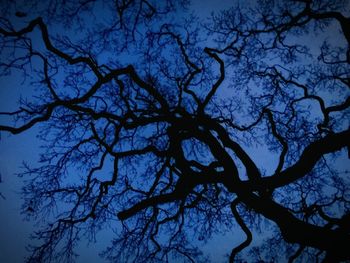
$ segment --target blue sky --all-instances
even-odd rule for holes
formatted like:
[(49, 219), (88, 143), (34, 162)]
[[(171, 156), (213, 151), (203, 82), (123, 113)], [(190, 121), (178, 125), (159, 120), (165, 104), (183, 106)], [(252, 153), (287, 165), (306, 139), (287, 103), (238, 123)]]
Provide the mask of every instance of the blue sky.
[[(32, 222), (25, 221), (20, 213), (21, 201), (19, 194), (21, 188), (23, 184), (23, 180), (15, 175), (19, 170), (22, 165), (22, 161), (32, 164), (37, 163), (40, 143), (36, 137), (40, 127), (35, 127), (30, 130), (15, 136), (3, 133), (1, 133), (0, 148), (0, 171), (3, 181), (0, 185), (0, 191), (6, 199), (0, 198), (0, 240), (0, 262), (14, 263), (21, 262), (26, 253), (25, 246), (31, 242), (28, 238), (34, 227)], [(18, 94), (29, 95), (33, 92), (32, 88), (22, 84), (20, 78), (14, 74), (0, 79), (0, 111), (14, 110), (16, 105)], [(113, 233), (109, 229), (99, 233), (97, 237), (98, 242), (87, 245), (85, 241), (81, 243), (78, 253), (81, 255), (77, 262), (105, 262), (98, 257), (98, 253), (108, 245)], [(232, 247), (240, 242), (243, 238), (240, 230), (234, 230), (237, 232), (227, 233), (226, 237), (220, 237), (215, 238), (204, 247), (204, 251), (212, 255), (212, 258), (217, 260), (216, 255), (222, 255), (229, 252)], [(217, 1), (208, 0), (202, 1), (198, 0), (193, 4), (193, 9), (200, 10), (200, 16), (204, 17), (212, 11), (216, 11), (229, 5), (232, 1), (227, 0)], [(268, 170), (275, 166), (271, 159), (265, 158), (266, 154), (266, 149), (251, 148), (250, 151), (255, 160), (259, 162), (261, 166)], [(349, 163), (343, 158), (338, 165), (345, 169), (350, 169)]]
[[(41, 143), (36, 137), (40, 128), (37, 126), (19, 135), (11, 135), (7, 133), (1, 133), (0, 148), (0, 171), (2, 178), (2, 182), (0, 185), (0, 192), (6, 199), (0, 198), (0, 240), (0, 262), (13, 263), (22, 262), (24, 257), (29, 254), (24, 247), (32, 242), (29, 238), (35, 227), (33, 222), (24, 220), (24, 216), (20, 214), (22, 202), (20, 195), (21, 188), (23, 185), (23, 178), (20, 178), (15, 174), (21, 171), (23, 161), (34, 166), (38, 161)], [(33, 88), (28, 85), (28, 81), (23, 84), (22, 77), (15, 74), (0, 78), (0, 111), (10, 111), (15, 110), (18, 102), (19, 94), (24, 97), (34, 94)], [(113, 233), (110, 229), (98, 233), (97, 238), (98, 242), (89, 244), (82, 242), (77, 250), (80, 255), (77, 262), (107, 262), (98, 256), (98, 253), (108, 246)], [(228, 233), (228, 237), (224, 237), (224, 243), (222, 237), (217, 237), (203, 249), (217, 259), (217, 255), (223, 254), (229, 252), (234, 243), (239, 243), (240, 235)], [(192, 9), (201, 17), (204, 18), (213, 11), (217, 11), (226, 7), (232, 2), (228, 0), (218, 1), (206, 0), (204, 1), (194, 1)], [(0, 117), (0, 121), (5, 121), (4, 117)]]

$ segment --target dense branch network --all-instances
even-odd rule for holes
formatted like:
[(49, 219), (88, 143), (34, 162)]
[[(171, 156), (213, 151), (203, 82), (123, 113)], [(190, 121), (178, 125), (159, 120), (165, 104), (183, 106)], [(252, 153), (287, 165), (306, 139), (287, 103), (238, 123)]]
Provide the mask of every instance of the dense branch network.
[[(4, 120), (13, 119), (16, 123), (5, 121), (0, 126), (0, 131), (19, 134), (39, 124), (42, 130), (41, 137), (48, 145), (41, 157), (39, 168), (28, 166), (24, 173), (31, 178), (23, 190), (25, 198), (24, 210), (30, 215), (55, 213), (36, 237), (44, 242), (33, 249), (29, 262), (49, 262), (55, 259), (72, 260), (75, 246), (80, 236), (95, 233), (107, 222), (119, 219), (122, 225), (119, 235), (103, 255), (113, 261), (164, 262), (179, 257), (194, 263), (206, 259), (189, 237), (194, 236), (200, 241), (209, 239), (213, 233), (233, 228), (235, 221), (246, 236), (245, 241), (233, 248), (228, 261), (234, 262), (241, 251), (251, 244), (256, 220), (261, 216), (274, 222), (285, 242), (298, 245), (288, 250), (290, 262), (308, 253), (327, 262), (350, 260), (350, 255), (344, 244), (350, 244), (349, 209), (349, 178), (342, 171), (332, 168), (329, 160), (343, 157), (342, 150), (349, 147), (349, 96), (350, 78), (349, 53), (350, 47), (349, 18), (343, 13), (341, 1), (281, 1), (281, 6), (264, 3), (247, 9), (233, 8), (212, 17), (212, 23), (196, 28), (196, 18), (167, 20), (172, 12), (179, 12), (176, 4), (169, 0), (163, 6), (155, 1), (133, 0), (114, 1), (110, 22), (82, 27), (84, 15), (72, 20), (65, 28), (74, 29), (75, 25), (84, 31), (84, 36), (59, 37), (63, 32), (49, 27), (65, 14), (59, 13), (51, 18), (34, 18), (21, 28), (12, 26), (11, 18), (3, 17), (0, 22), (1, 50), (4, 59), (0, 66), (3, 76), (10, 71), (31, 75), (40, 92), (31, 100), (22, 100), (17, 111), (0, 113)], [(340, 27), (344, 45), (340, 47), (326, 41), (315, 51), (305, 43), (315, 28), (323, 33), (336, 22)], [(262, 167), (252, 151), (254, 145), (270, 154), (275, 165), (271, 168)], [(94, 13), (93, 1), (87, 1), (78, 6), (70, 5), (66, 14)], [(197, 30), (204, 30), (213, 40), (205, 42)], [(34, 43), (34, 35), (39, 33), (39, 45)], [(334, 92), (340, 95), (335, 99), (329, 99)]]

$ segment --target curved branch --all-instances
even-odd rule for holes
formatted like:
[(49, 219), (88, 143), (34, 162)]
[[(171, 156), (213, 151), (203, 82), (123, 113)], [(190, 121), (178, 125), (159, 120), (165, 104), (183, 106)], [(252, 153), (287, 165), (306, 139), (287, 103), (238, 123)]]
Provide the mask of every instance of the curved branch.
[(293, 255), (289, 257), (288, 262), (289, 263), (293, 263), (296, 258), (299, 257), (305, 248), (305, 246), (299, 246), (299, 247), (295, 253)]
[(234, 259), (237, 254), (245, 248), (249, 246), (252, 241), (252, 234), (251, 232), (242, 219), (239, 214), (236, 208), (239, 202), (239, 200), (237, 197), (231, 204), (231, 210), (237, 222), (246, 235), (246, 240), (236, 247), (232, 249), (230, 256), (229, 262), (232, 263), (234, 262)]
[(211, 88), (210, 92), (208, 93), (201, 106), (199, 109), (200, 112), (203, 111), (207, 104), (208, 104), (218, 88), (224, 80), (225, 78), (225, 70), (224, 63), (222, 59), (220, 59), (218, 55), (212, 52), (213, 50), (209, 48), (205, 48), (204, 51), (206, 53), (212, 58), (216, 60), (219, 63), (220, 67), (220, 76), (219, 78), (214, 84)]
[(25, 124), (19, 127), (14, 127), (2, 125), (0, 125), (0, 131), (7, 131), (13, 134), (18, 134), (24, 131), (29, 129), (35, 125), (35, 124), (46, 121), (50, 118), (53, 111), (56, 106), (55, 104), (51, 104), (47, 106), (46, 111), (43, 115), (35, 118), (31, 120)]
[(259, 182), (254, 185), (249, 183), (245, 183), (247, 184), (251, 190), (268, 189), (272, 189), (284, 186), (297, 180), (303, 177), (312, 170), (321, 157), (325, 154), (338, 151), (345, 147), (349, 147), (350, 130), (345, 131), (328, 135), (323, 138), (312, 143), (305, 148), (299, 159), (295, 164), (284, 170), (279, 173), (273, 175), (273, 176), (261, 178)]
[(272, 133), (282, 146), (282, 150), (279, 157), (279, 162), (277, 167), (274, 173), (276, 174), (280, 172), (282, 170), (284, 163), (285, 157), (287, 153), (288, 149), (288, 145), (286, 141), (284, 139), (277, 131), (276, 125), (274, 119), (273, 121), (273, 116), (270, 110), (266, 109), (266, 110), (271, 127)]
[(284, 238), (287, 242), (300, 244), (302, 246), (307, 246), (320, 249), (337, 256), (341, 260), (350, 259), (350, 252), (343, 245), (350, 243), (350, 236), (348, 233), (341, 231), (329, 229), (325, 227), (316, 226), (300, 220), (292, 215), (288, 210), (288, 209), (267, 198), (261, 198), (254, 194), (241, 191), (243, 192), (238, 193), (239, 198), (249, 207), (250, 207), (267, 218), (275, 222), (279, 227)]
[(158, 205), (160, 204), (172, 202), (180, 199), (180, 196), (178, 192), (175, 192), (167, 194), (152, 197), (145, 199), (134, 205), (128, 209), (125, 210), (118, 213), (117, 215), (120, 220), (125, 220), (131, 217), (142, 210), (149, 207)]
[(1, 28), (0, 29), (0, 34), (10, 37), (20, 37), (25, 34), (33, 31), (36, 26), (40, 27), (41, 34), (46, 48), (53, 53), (63, 59), (67, 61), (71, 65), (79, 63), (84, 63), (89, 66), (96, 76), (96, 77), (101, 78), (102, 76), (98, 70), (97, 66), (91, 58), (85, 57), (78, 57), (74, 58), (53, 46), (50, 39), (47, 27), (40, 16), (30, 22), (28, 26), (18, 31), (7, 31)]

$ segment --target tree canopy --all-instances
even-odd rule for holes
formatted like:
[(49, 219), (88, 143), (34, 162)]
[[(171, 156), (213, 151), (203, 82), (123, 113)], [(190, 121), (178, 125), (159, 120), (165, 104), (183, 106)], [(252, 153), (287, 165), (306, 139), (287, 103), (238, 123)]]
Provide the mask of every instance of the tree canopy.
[[(350, 260), (350, 252), (346, 244), (350, 244), (350, 180), (348, 172), (349, 127), (350, 49), (350, 6), (347, 0), (323, 0), (237, 1), (203, 19), (187, 0), (45, 1), (5, 1), (1, 8), (0, 29), (1, 75), (22, 78), (27, 95), (18, 97), (18, 109), (0, 113), (0, 132), (17, 135), (36, 126), (40, 127), (39, 137), (43, 146), (38, 165), (28, 164), (20, 171), (26, 182), (22, 192), (24, 200), (23, 213), (41, 226), (34, 235), (38, 245), (32, 247), (28, 262), (73, 262), (76, 254), (75, 248), (81, 238), (94, 239), (96, 233), (108, 227), (115, 228), (115, 238), (101, 255), (113, 262), (206, 262), (206, 256), (200, 248), (202, 243), (233, 230), (245, 234), (244, 241), (227, 252), (229, 262), (261, 261), (276, 262), (287, 261), (332, 262)], [(265, 233), (266, 241), (256, 246), (251, 244), (256, 232)]]

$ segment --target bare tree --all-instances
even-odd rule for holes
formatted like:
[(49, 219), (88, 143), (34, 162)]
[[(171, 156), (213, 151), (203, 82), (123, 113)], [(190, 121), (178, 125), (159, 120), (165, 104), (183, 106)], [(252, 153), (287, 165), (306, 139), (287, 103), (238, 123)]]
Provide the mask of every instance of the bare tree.
[[(253, 229), (267, 230), (260, 220), (267, 219), (276, 234), (261, 246), (250, 248), (249, 257), (258, 260), (276, 261), (284, 254), (292, 261), (306, 259), (310, 261), (336, 262), (350, 259), (350, 253), (344, 244), (350, 244), (350, 185), (348, 173), (338, 165), (349, 145), (350, 29), (349, 6), (346, 1), (299, 0), (259, 1), (245, 5), (238, 1), (234, 6), (216, 14), (204, 22), (185, 11), (190, 5), (186, 1), (119, 0), (115, 1), (36, 1), (8, 3), (2, 10), (1, 27), (1, 74), (21, 74), (36, 89), (31, 98), (19, 100), (18, 111), (1, 113), (6, 121), (0, 126), (0, 131), (18, 134), (38, 125), (41, 129), (40, 137), (45, 145), (38, 168), (27, 165), (22, 173), (28, 182), (23, 190), (25, 213), (46, 223), (34, 236), (43, 243), (33, 248), (28, 262), (74, 261), (74, 248), (81, 237), (94, 238), (95, 233), (109, 224), (122, 224), (114, 240), (102, 255), (114, 262), (166, 262), (179, 258), (191, 262), (205, 262), (206, 258), (193, 240), (207, 241), (216, 233), (222, 233), (239, 226), (246, 235), (245, 241), (231, 250), (229, 261), (244, 261), (241, 251), (251, 245)], [(261, 165), (263, 158), (271, 163), (266, 166)]]

